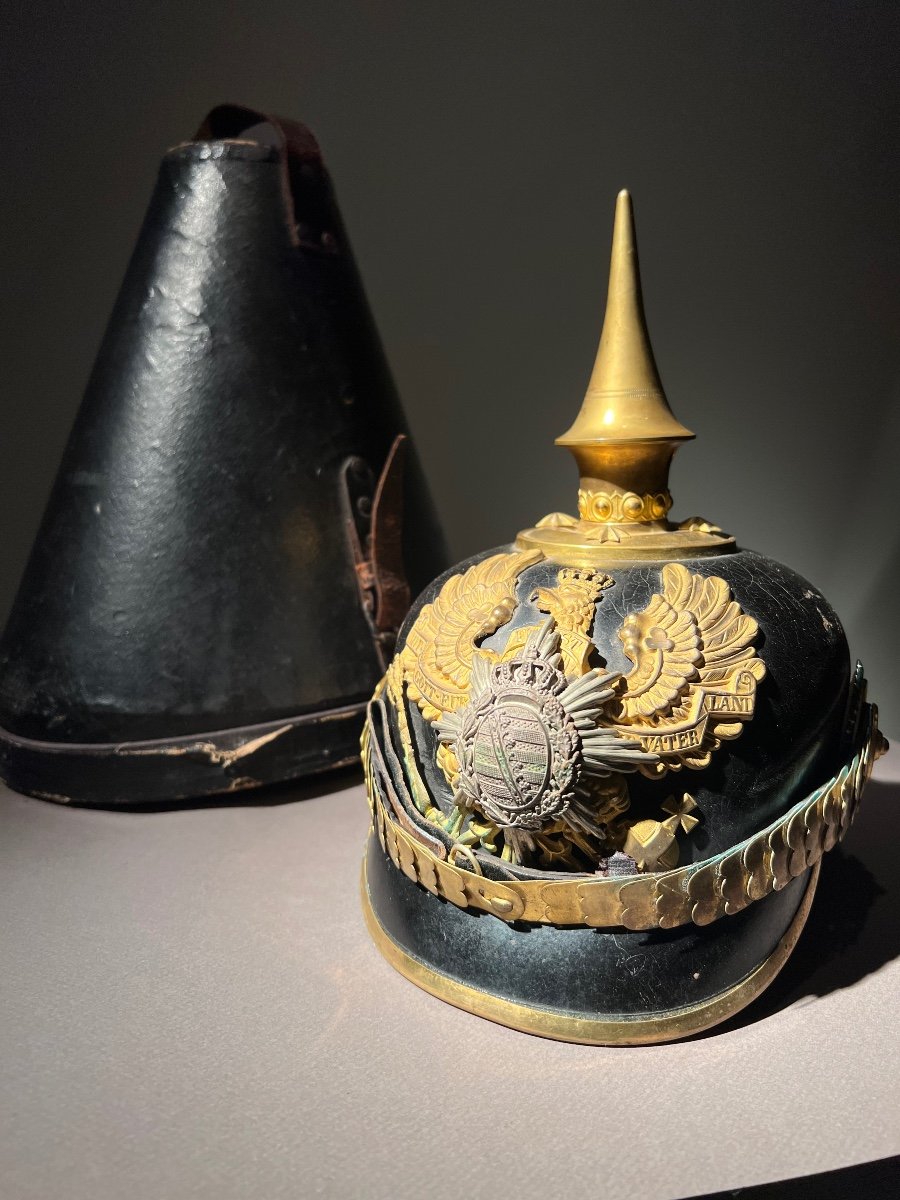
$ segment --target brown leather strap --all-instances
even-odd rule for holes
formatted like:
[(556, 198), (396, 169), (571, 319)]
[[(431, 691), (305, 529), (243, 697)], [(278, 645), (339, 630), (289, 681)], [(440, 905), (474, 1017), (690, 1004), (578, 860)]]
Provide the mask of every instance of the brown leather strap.
[(369, 621), (382, 666), (386, 666), (392, 652), (400, 625), (409, 608), (410, 592), (405, 575), (402, 546), (403, 481), (406, 436), (400, 433), (394, 440), (374, 490), (372, 472), (365, 460), (358, 457), (348, 458), (341, 468), (342, 495), (345, 512), (345, 528), (356, 573), (362, 607)]
[(369, 552), (372, 568), (376, 602), (374, 619), (378, 632), (396, 634), (410, 606), (410, 588), (405, 575), (402, 548), (403, 483), (408, 439), (402, 433), (395, 438), (378, 482), (373, 505)]

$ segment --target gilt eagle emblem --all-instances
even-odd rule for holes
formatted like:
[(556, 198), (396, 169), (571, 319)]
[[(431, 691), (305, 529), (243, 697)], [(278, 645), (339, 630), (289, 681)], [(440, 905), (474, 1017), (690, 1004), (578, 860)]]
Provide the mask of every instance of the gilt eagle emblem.
[(437, 760), (453, 791), (455, 811), (487, 824), (494, 844), (499, 833), (506, 857), (521, 863), (537, 848), (546, 858), (558, 856), (559, 838), (610, 844), (612, 822), (628, 805), (626, 775), (638, 771), (654, 779), (672, 770), (705, 768), (722, 741), (736, 738), (753, 715), (757, 684), (765, 677), (765, 666), (756, 653), (757, 622), (741, 610), (724, 579), (692, 572), (677, 562), (661, 567), (659, 589), (641, 611), (627, 614), (617, 633), (631, 670), (607, 673), (601, 650), (589, 639), (595, 611), (614, 580), (598, 571), (564, 568), (557, 574), (557, 587), (537, 589), (530, 598), (549, 618), (541, 624), (513, 630), (502, 653), (481, 648), (480, 642), (511, 620), (516, 608), (517, 576), (541, 556), (519, 553), (495, 555), (446, 581), (435, 600), (421, 610), (400, 656), (407, 693), (438, 732)]

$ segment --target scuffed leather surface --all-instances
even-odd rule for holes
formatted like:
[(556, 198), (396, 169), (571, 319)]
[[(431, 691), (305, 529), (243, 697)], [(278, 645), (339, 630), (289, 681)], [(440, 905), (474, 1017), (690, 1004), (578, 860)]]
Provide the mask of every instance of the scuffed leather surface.
[[(158, 738), (257, 723), (367, 698), (380, 672), (372, 636), (362, 610), (342, 523), (339, 467), (350, 454), (365, 458), (377, 478), (394, 436), (405, 427), (326, 176), (314, 163), (302, 166), (309, 220), (298, 225), (299, 245), (293, 245), (283, 214), (278, 151), (248, 142), (210, 142), (179, 146), (164, 158), (157, 186), (62, 463), (0, 650), (0, 725), (22, 737), (90, 742)], [(441, 540), (415, 464), (407, 475), (406, 563), (416, 592), (440, 566)]]
[(797, 911), (809, 882), (809, 872), (739, 913), (708, 925), (641, 931), (508, 924), (493, 915), (462, 909), (431, 894), (394, 867), (372, 834), (366, 850), (367, 894), (378, 921), (391, 938), (410, 955), (442, 974), (512, 1002), (582, 1017), (644, 1016), (700, 1003), (732, 987), (772, 954)]

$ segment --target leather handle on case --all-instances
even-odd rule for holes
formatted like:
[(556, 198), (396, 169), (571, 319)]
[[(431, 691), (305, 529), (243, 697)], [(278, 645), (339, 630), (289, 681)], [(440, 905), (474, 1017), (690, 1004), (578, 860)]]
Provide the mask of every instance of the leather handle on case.
[(318, 178), (327, 179), (319, 144), (311, 131), (302, 123), (245, 106), (233, 104), (223, 104), (210, 109), (194, 136), (194, 140), (210, 140), (236, 138), (255, 125), (266, 123), (271, 126), (276, 136), (276, 145), (281, 152), (282, 170), (282, 186), (286, 221), (293, 244), (298, 244), (300, 240), (298, 228), (304, 222), (305, 214), (301, 212), (298, 203), (302, 176), (305, 167), (308, 176), (310, 166)]
[(381, 633), (390, 633), (395, 637), (410, 605), (410, 588), (405, 574), (402, 552), (403, 480), (406, 457), (407, 437), (401, 433), (395, 438), (378, 482), (373, 504), (370, 550), (376, 602), (374, 618), (377, 630)]
[(407, 436), (401, 433), (394, 439), (369, 502), (374, 476), (365, 460), (356, 456), (347, 459), (341, 469), (342, 502), (345, 514), (345, 528), (362, 604), (382, 666), (386, 668), (400, 626), (409, 608), (410, 592), (404, 569), (402, 544), (403, 504), (403, 484)]

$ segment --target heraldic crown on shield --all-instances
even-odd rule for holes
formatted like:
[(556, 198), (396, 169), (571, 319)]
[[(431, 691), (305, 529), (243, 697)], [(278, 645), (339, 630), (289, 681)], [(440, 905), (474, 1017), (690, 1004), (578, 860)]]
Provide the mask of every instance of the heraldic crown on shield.
[(558, 443), (572, 450), (580, 475), (577, 515), (552, 512), (502, 548), (476, 557), (438, 578), (417, 601), (400, 635), (397, 652), (370, 705), (362, 747), (373, 826), (363, 871), (363, 905), (370, 932), (387, 959), (415, 983), (462, 1008), (526, 1031), (577, 1041), (630, 1044), (685, 1036), (724, 1019), (750, 1002), (775, 976), (798, 938), (813, 899), (822, 856), (848, 829), (873, 762), (885, 746), (859, 665), (853, 671), (839, 619), (818, 590), (787, 568), (737, 545), (735, 538), (701, 516), (670, 522), (669, 465), (680, 443), (694, 436), (675, 419), (662, 389), (643, 314), (630, 196), (618, 197), (606, 317), (582, 411)]

